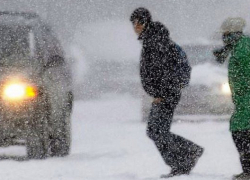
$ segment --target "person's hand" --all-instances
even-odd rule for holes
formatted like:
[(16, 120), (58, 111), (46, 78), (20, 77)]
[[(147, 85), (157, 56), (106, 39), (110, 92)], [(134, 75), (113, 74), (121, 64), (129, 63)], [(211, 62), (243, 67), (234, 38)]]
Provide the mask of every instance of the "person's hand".
[(217, 58), (222, 56), (224, 49), (222, 48), (218, 49), (215, 49), (213, 52), (214, 56), (217, 57)]
[(153, 101), (153, 103), (157, 104), (163, 101), (163, 99), (161, 98), (155, 98)]
[(222, 64), (223, 63), (224, 63), (227, 58), (232, 50), (233, 49), (233, 45), (229, 44), (230, 45), (227, 45), (219, 49), (215, 49), (213, 52), (214, 56), (216, 57), (216, 61)]
[(228, 55), (227, 48), (226, 47), (222, 47), (224, 48), (216, 49), (214, 50), (213, 53), (216, 58), (216, 61), (221, 64), (223, 64), (225, 61)]

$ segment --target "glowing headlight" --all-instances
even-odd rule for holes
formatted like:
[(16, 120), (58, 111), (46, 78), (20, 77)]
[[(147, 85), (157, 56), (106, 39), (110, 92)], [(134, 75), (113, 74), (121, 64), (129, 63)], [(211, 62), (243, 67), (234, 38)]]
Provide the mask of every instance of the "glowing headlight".
[(230, 95), (231, 93), (231, 92), (230, 88), (229, 83), (224, 83), (222, 86), (222, 92), (227, 95)]
[(37, 96), (37, 91), (35, 87), (27, 85), (28, 84), (22, 83), (11, 83), (4, 86), (3, 93), (3, 99), (8, 100), (21, 100), (33, 98)]

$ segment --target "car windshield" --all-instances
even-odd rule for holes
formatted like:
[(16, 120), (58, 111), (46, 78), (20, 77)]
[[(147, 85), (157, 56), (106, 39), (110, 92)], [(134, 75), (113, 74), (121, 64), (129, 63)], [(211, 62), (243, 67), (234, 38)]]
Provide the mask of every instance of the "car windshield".
[(0, 26), (0, 61), (4, 59), (9, 59), (10, 56), (22, 56), (26, 57), (31, 55), (30, 48), (30, 33), (29, 28), (25, 27), (15, 26), (11, 27), (7, 26)]

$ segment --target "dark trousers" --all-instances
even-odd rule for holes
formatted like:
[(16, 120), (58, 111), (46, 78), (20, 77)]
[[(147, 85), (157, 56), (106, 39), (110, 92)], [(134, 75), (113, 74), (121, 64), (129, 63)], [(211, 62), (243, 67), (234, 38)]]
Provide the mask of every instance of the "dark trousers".
[(147, 130), (147, 134), (154, 142), (166, 164), (170, 166), (174, 170), (184, 171), (188, 171), (192, 168), (195, 161), (196, 156), (196, 152), (201, 150), (202, 148), (190, 141), (185, 139), (182, 137), (177, 135), (170, 132), (170, 129), (174, 112), (174, 110), (180, 99), (180, 93), (176, 93), (169, 97), (164, 101), (156, 104), (153, 102), (149, 118)]
[(239, 153), (240, 157), (240, 160), (242, 167), (244, 173), (250, 173), (250, 131), (235, 131), (237, 132), (232, 132), (232, 136), (235, 144)]

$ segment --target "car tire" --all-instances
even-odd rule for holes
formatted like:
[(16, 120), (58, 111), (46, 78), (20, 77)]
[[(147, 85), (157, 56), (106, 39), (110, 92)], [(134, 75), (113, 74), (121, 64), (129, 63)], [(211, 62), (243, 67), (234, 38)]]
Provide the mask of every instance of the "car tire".
[(72, 111), (73, 101), (73, 95), (70, 91), (70, 93), (68, 93), (67, 102), (65, 105), (65, 108), (63, 108), (61, 123), (59, 127), (56, 131), (52, 137), (50, 147), (51, 152), (51, 156), (61, 157), (66, 156), (68, 155), (70, 151), (71, 141), (71, 126), (70, 119)]
[(50, 115), (50, 101), (49, 103), (48, 98), (49, 97), (44, 94), (40, 94), (39, 96), (40, 100), (37, 104), (36, 111), (34, 114), (33, 118), (30, 122), (30, 127), (28, 133), (26, 142), (27, 148), (27, 155), (29, 159), (43, 159), (47, 157), (48, 157), (49, 143), (49, 130), (48, 123)]

